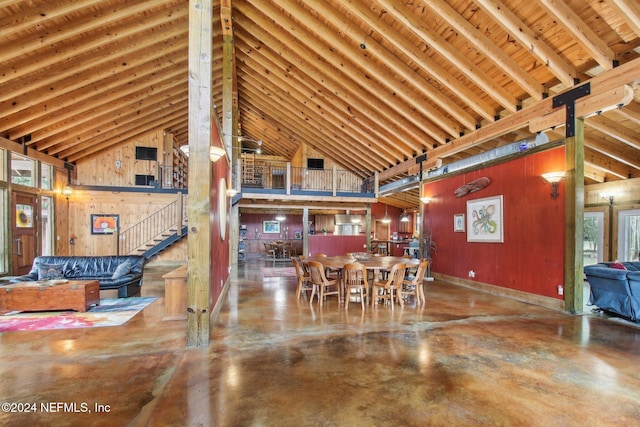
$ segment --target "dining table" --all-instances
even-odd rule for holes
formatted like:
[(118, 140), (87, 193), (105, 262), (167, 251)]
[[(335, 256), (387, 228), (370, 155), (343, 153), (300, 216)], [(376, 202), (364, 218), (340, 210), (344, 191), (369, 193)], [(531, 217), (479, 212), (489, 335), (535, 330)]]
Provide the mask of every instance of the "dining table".
[[(409, 268), (417, 267), (420, 263), (419, 259), (394, 256), (376, 256), (356, 257), (352, 255), (340, 255), (336, 256), (319, 256), (306, 258), (302, 261), (306, 263), (313, 261), (319, 262), (324, 268), (338, 271), (340, 303), (344, 303), (345, 294), (344, 283), (342, 279), (342, 271), (345, 264), (352, 263), (360, 263), (364, 265), (367, 270), (371, 270), (375, 272), (384, 271), (389, 271), (394, 264), (404, 263)], [(371, 282), (369, 285), (369, 293), (371, 290)]]

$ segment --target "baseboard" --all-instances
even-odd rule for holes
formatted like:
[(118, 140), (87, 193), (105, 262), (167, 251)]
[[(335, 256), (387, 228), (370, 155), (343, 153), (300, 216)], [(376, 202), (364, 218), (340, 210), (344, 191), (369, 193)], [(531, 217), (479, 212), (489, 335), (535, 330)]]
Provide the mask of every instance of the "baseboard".
[(437, 273), (432, 273), (433, 277), (438, 280), (446, 283), (469, 288), (499, 296), (514, 299), (523, 302), (532, 304), (559, 311), (564, 311), (564, 301), (554, 298), (538, 295), (485, 283), (461, 278)]

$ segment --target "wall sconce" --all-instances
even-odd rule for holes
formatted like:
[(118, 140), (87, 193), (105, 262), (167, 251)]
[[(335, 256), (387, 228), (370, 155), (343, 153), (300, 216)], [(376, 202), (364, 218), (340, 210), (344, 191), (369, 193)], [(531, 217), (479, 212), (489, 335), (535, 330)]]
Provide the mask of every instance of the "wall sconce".
[(542, 174), (543, 178), (552, 185), (552, 191), (551, 196), (553, 199), (557, 198), (559, 194), (557, 190), (559, 182), (565, 177), (565, 172), (551, 172)]
[(212, 163), (216, 162), (222, 157), (226, 154), (226, 150), (224, 148), (220, 147), (211, 146), (209, 152), (210, 150), (210, 159)]
[(230, 188), (226, 190), (226, 195), (231, 198), (232, 198), (239, 192), (236, 189)]
[(612, 192), (602, 192), (604, 193), (600, 193), (600, 198), (603, 200), (608, 200), (609, 204), (613, 206), (614, 198), (616, 194)]
[[(224, 148), (220, 147), (211, 146), (209, 151), (210, 157), (211, 162), (214, 163), (216, 162), (222, 157), (226, 154), (226, 150)], [(180, 146), (180, 149), (188, 158), (189, 154), (189, 145), (185, 144), (185, 145)]]
[(73, 190), (68, 184), (62, 188), (61, 193), (68, 201), (69, 199), (69, 198), (72, 194)]
[(429, 197), (421, 197), (420, 200), (424, 206), (424, 208), (425, 212), (428, 212), (428, 208), (431, 198)]

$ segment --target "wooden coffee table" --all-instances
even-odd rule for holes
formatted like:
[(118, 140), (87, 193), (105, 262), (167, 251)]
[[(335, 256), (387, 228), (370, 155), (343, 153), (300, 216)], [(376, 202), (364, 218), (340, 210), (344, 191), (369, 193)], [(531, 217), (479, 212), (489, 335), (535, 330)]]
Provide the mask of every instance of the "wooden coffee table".
[(6, 285), (0, 287), (0, 312), (15, 311), (47, 311), (74, 310), (84, 312), (94, 305), (99, 305), (100, 297), (99, 282), (95, 280), (72, 280), (65, 283), (58, 281), (42, 281), (22, 282)]

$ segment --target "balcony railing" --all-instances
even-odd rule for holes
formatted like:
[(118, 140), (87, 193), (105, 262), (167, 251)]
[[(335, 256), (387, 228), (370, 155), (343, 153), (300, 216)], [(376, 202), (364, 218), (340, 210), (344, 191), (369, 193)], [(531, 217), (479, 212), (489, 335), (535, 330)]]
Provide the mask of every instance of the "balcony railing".
[(298, 191), (298, 190), (324, 192), (343, 193), (368, 193), (373, 194), (375, 190), (375, 178), (364, 171), (350, 171), (338, 169), (334, 167), (330, 169), (319, 169), (296, 167), (291, 167), (291, 163), (265, 160), (260, 161), (254, 158), (238, 160), (238, 167), (241, 179), (240, 184), (243, 191), (249, 188)]

